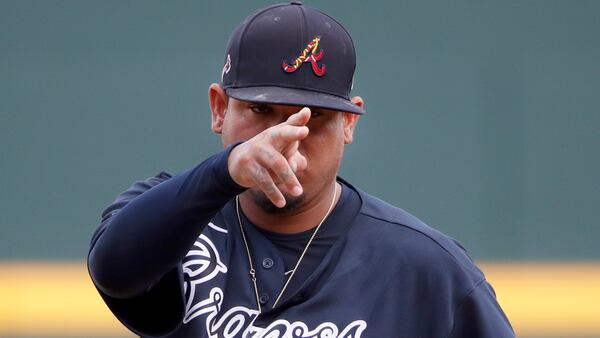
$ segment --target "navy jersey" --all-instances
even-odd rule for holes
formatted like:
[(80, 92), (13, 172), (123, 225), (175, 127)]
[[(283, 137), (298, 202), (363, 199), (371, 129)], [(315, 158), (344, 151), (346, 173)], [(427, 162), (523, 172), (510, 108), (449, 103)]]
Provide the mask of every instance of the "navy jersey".
[(255, 266), (262, 313), (258, 312), (256, 295), (249, 274), (249, 264), (237, 219), (233, 198), (244, 190), (231, 179), (226, 166), (230, 147), (188, 171), (172, 177), (167, 172), (135, 184), (104, 211), (102, 224), (94, 234), (88, 260), (90, 274), (103, 299), (123, 324), (140, 336), (193, 337), (301, 338), (316, 337), (344, 338), (359, 337), (515, 337), (510, 324), (497, 302), (492, 288), (461, 246), (447, 236), (429, 227), (413, 216), (358, 189), (342, 179), (337, 179), (356, 197), (353, 206), (335, 210), (322, 227), (342, 222), (347, 225), (313, 270), (299, 273), (302, 277), (273, 309), (272, 304), (286, 281), (284, 261), (280, 252), (264, 233), (252, 226), (244, 226)]

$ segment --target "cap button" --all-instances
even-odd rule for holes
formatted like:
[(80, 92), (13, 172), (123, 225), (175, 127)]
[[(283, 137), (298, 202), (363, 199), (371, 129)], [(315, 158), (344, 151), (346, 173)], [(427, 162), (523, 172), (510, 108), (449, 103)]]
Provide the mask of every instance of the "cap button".
[(301, 1), (293, 1), (289, 4), (296, 5), (303, 5)]

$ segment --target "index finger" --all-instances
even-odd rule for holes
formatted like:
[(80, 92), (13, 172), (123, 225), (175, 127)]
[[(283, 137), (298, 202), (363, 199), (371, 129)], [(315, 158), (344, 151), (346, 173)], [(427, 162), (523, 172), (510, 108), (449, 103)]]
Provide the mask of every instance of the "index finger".
[(308, 127), (303, 125), (302, 126), (284, 125), (278, 125), (267, 130), (271, 143), (279, 149), (283, 146), (287, 146), (291, 142), (299, 141), (303, 139), (308, 135), (309, 131)]
[(310, 119), (311, 115), (311, 111), (309, 107), (305, 107), (293, 115), (289, 116), (285, 123), (286, 124), (296, 126), (303, 126), (307, 124)]

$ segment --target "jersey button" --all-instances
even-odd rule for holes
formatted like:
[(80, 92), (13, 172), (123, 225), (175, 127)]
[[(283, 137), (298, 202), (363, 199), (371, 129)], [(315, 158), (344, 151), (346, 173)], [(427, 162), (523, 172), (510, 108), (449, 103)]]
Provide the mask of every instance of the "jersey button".
[(270, 298), (268, 294), (264, 293), (262, 293), (259, 298), (259, 302), (263, 305), (264, 305), (268, 302)]
[(274, 265), (274, 261), (270, 258), (265, 258), (262, 262), (262, 264), (263, 268), (267, 269), (271, 269)]

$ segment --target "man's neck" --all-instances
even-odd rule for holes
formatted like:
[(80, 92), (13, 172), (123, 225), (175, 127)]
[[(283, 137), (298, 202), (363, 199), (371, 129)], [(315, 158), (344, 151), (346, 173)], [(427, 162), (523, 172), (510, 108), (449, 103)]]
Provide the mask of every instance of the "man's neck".
[(334, 181), (331, 185), (323, 189), (324, 193), (320, 193), (296, 208), (288, 212), (276, 213), (268, 212), (255, 203), (249, 193), (246, 192), (240, 195), (240, 205), (246, 217), (254, 224), (264, 230), (279, 233), (292, 234), (309, 230), (317, 226), (325, 217), (329, 209), (335, 205), (339, 201), (341, 194), (341, 185)]

